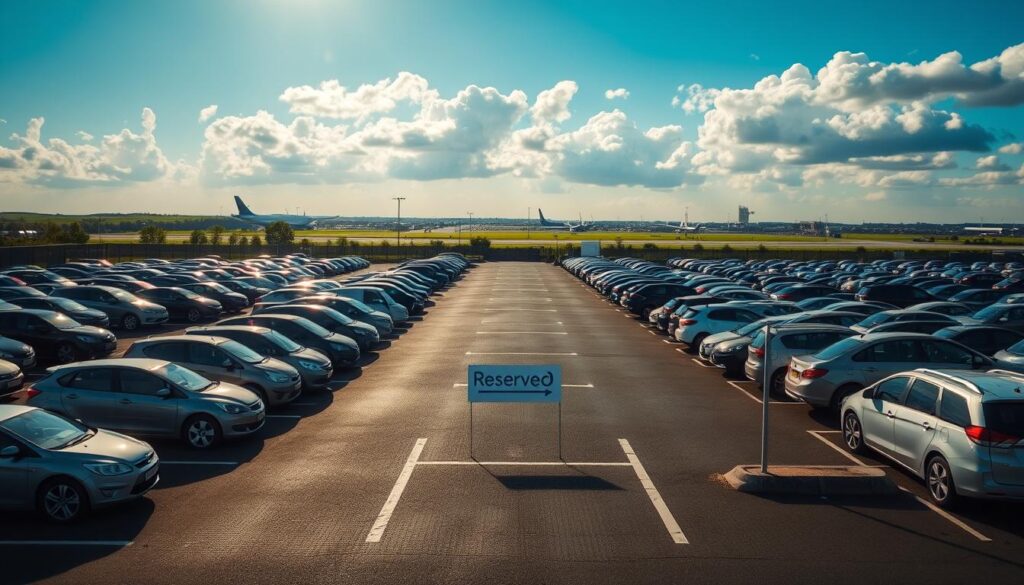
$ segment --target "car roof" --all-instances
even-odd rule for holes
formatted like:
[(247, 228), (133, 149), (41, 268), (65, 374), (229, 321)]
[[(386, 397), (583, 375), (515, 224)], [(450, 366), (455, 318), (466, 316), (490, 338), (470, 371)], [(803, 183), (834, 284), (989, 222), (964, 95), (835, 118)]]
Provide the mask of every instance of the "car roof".
[(29, 411), (35, 410), (37, 408), (23, 405), (5, 404), (0, 404), (0, 422), (4, 421)]
[(818, 330), (821, 331), (835, 331), (850, 332), (852, 336), (855, 332), (851, 329), (840, 325), (821, 323), (784, 323), (772, 327), (776, 334), (788, 333), (796, 331)]
[[(186, 331), (206, 332), (211, 331), (214, 333), (224, 331), (232, 331), (249, 332), (259, 334), (271, 333), (273, 330), (262, 326), (238, 325), (210, 325), (208, 326), (203, 326), (191, 328)], [(190, 337), (194, 337), (197, 335), (190, 335)]]
[(74, 363), (56, 366), (49, 368), (48, 371), (55, 372), (65, 369), (70, 369), (82, 367), (125, 366), (132, 366), (147, 370), (154, 370), (170, 363), (164, 360), (149, 358), (107, 358)]
[(205, 341), (215, 345), (224, 343), (231, 340), (224, 338), (211, 335), (210, 336), (192, 335), (181, 334), (179, 335), (165, 335), (150, 337), (134, 341), (134, 343), (147, 343), (171, 341), (187, 341), (191, 342), (200, 341)]
[(1001, 399), (1024, 400), (1024, 374), (1000, 370), (979, 371), (965, 370), (942, 370), (918, 369), (913, 372), (930, 375), (945, 382), (958, 382), (972, 390), (977, 389), (985, 399)]

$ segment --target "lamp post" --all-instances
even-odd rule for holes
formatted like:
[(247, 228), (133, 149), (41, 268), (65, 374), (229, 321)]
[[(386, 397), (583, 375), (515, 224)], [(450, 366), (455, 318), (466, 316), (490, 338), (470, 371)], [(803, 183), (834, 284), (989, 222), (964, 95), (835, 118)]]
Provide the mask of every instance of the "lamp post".
[(397, 213), (396, 234), (396, 238), (399, 254), (400, 252), (400, 233), (401, 227), (400, 223), (401, 219), (401, 202), (406, 199), (405, 197), (397, 196), (392, 198), (392, 199), (397, 201)]

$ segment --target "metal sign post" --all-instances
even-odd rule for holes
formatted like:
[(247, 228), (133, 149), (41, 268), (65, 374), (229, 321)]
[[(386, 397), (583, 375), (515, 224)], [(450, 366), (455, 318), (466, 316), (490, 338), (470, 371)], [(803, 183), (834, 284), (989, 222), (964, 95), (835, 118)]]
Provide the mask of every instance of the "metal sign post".
[(470, 407), (469, 422), (470, 456), (474, 459), (473, 440), (473, 405), (477, 402), (508, 403), (558, 403), (558, 459), (562, 459), (562, 442), (561, 405), (562, 389), (560, 365), (470, 365), (468, 369), (468, 399)]
[(769, 364), (771, 332), (771, 325), (766, 325), (764, 329), (764, 344), (763, 369), (762, 381), (763, 385), (762, 416), (761, 459), (761, 473), (767, 474), (768, 470), (768, 447), (769, 407), (771, 392), (771, 377)]

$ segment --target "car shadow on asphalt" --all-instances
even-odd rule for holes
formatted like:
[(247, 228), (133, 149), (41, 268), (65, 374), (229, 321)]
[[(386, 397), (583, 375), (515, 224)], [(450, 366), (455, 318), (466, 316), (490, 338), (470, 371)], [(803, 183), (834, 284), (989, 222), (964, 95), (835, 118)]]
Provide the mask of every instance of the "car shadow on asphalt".
[(579, 491), (622, 491), (623, 488), (602, 478), (585, 475), (574, 476), (556, 475), (495, 475), (491, 475), (507, 489), (519, 491), (551, 491), (556, 490)]
[(0, 521), (0, 538), (5, 540), (89, 542), (108, 541), (110, 545), (60, 546), (27, 546), (5, 545), (4, 550), (17, 558), (17, 563), (4, 562), (2, 582), (14, 585), (33, 583), (59, 575), (77, 567), (90, 563), (117, 552), (130, 543), (140, 534), (155, 510), (154, 501), (144, 497), (126, 503), (99, 510), (71, 525), (58, 525), (45, 522), (33, 513), (25, 512), (5, 512)]

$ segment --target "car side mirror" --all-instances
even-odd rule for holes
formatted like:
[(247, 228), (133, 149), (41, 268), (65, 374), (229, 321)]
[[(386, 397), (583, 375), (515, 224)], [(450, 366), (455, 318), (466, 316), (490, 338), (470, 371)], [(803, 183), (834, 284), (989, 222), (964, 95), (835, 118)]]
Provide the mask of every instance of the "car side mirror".
[(862, 393), (862, 397), (866, 399), (873, 399), (875, 396), (875, 389), (873, 388), (868, 388)]
[(222, 364), (222, 365), (225, 369), (232, 370), (234, 369), (234, 363), (233, 361), (229, 359), (225, 359)]
[(171, 391), (170, 389), (165, 387), (166, 388), (161, 388), (156, 392), (156, 396), (162, 398), (167, 398), (171, 396)]
[(19, 447), (15, 445), (10, 445), (0, 450), (0, 458), (16, 458), (21, 452)]

